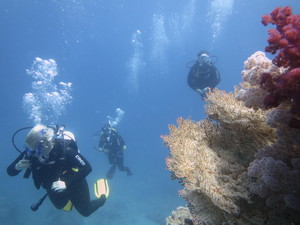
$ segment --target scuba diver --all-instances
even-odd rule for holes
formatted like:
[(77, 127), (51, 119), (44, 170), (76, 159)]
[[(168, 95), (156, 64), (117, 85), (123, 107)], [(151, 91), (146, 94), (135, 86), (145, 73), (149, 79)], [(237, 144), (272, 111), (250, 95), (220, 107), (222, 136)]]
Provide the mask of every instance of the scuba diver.
[(97, 149), (98, 150), (107, 154), (108, 156), (108, 160), (111, 165), (111, 166), (106, 175), (107, 180), (108, 179), (112, 179), (114, 175), (117, 165), (119, 169), (121, 171), (126, 171), (128, 176), (132, 175), (131, 171), (128, 167), (124, 166), (124, 155), (123, 151), (127, 148), (126, 147), (125, 143), (122, 137), (118, 134), (117, 130), (110, 125), (110, 123), (107, 123), (102, 127), (100, 135), (100, 140)]
[(190, 69), (187, 80), (189, 86), (198, 93), (200, 94), (202, 98), (206, 96), (205, 95), (210, 89), (215, 88), (220, 81), (220, 75), (218, 70), (214, 65), (216, 61), (216, 57), (212, 56), (211, 57), (207, 51), (200, 51), (197, 56), (198, 58), (194, 63), (194, 64)]
[(64, 130), (64, 126), (54, 128), (45, 126), (40, 124), (35, 126), (30, 130), (25, 139), (26, 146), (23, 152), (18, 149), (14, 143), (14, 137), (17, 132), (25, 128), (19, 129), (13, 136), (13, 143), (16, 149), (21, 153), (14, 162), (9, 165), (7, 169), (8, 176), (17, 176), (22, 170), (27, 169), (23, 177), (28, 178), (31, 173), (36, 189), (44, 188), (47, 193), (39, 202), (31, 206), (32, 211), (36, 211), (48, 195), (53, 205), (58, 209), (62, 209), (69, 212), (74, 206), (81, 215), (86, 217), (90, 215), (100, 207), (104, 205), (109, 194), (109, 188), (106, 179), (100, 179), (95, 183), (94, 188), (97, 199), (93, 200), (90, 199), (89, 189), (86, 177), (92, 170), (90, 163), (80, 154), (73, 133)]

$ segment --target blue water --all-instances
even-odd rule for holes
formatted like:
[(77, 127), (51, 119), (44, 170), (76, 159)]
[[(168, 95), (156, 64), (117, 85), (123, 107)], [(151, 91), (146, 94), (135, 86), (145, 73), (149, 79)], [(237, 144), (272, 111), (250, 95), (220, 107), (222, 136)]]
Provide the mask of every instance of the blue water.
[[(241, 71), (245, 60), (257, 50), (263, 51), (267, 43), (267, 30), (272, 26), (264, 27), (261, 23), (261, 15), (270, 13), (277, 6), (292, 6), (295, 15), (300, 13), (300, 5), (298, 0), (256, 0), (248, 1), (226, 0), (147, 0), (117, 0), (113, 1), (103, 0), (0, 0), (0, 7), (0, 101), (1, 105), (0, 128), (1, 169), (0, 200), (0, 220), (2, 224), (37, 224), (42, 225), (55, 224), (152, 225), (165, 224), (165, 218), (180, 205), (187, 205), (178, 195), (178, 191), (182, 188), (177, 181), (172, 181), (165, 165), (165, 159), (168, 155), (168, 149), (164, 147), (160, 135), (168, 134), (168, 124), (176, 124), (176, 118), (181, 117), (199, 120), (205, 117), (203, 103), (200, 97), (188, 87), (186, 80), (188, 71), (186, 63), (195, 59), (198, 52), (203, 49), (218, 57), (217, 66), (221, 75), (221, 82), (217, 87), (228, 92), (241, 82)], [(111, 193), (105, 205), (88, 218), (83, 218), (74, 210), (69, 213), (56, 210), (47, 199), (38, 212), (31, 212), (29, 206), (45, 194), (43, 190), (36, 191), (31, 180), (23, 179), (21, 175), (17, 177), (7, 177), (6, 168), (18, 155), (11, 144), (11, 137), (16, 129), (34, 124), (29, 103), (23, 101), (24, 94), (34, 92), (32, 85), (34, 80), (25, 70), (30, 69), (36, 57), (46, 60), (52, 59), (56, 61), (58, 74), (51, 82), (52, 87), (58, 87), (60, 81), (72, 83), (71, 104), (64, 100), (55, 106), (64, 106), (54, 120), (50, 111), (41, 111), (51, 119), (42, 122), (63, 124), (76, 135), (81, 153), (89, 160), (93, 167), (93, 172), (87, 177), (91, 188), (94, 181), (104, 176), (109, 166), (105, 155), (95, 150), (98, 140), (94, 135), (107, 120), (107, 116), (116, 117), (115, 108), (121, 108), (125, 113), (123, 119), (117, 128), (126, 141), (125, 164), (131, 167), (134, 174), (131, 178), (118, 171), (110, 183)], [(16, 139), (16, 144), (22, 148), (25, 133), (21, 133)], [(24, 105), (30, 108), (25, 110)]]

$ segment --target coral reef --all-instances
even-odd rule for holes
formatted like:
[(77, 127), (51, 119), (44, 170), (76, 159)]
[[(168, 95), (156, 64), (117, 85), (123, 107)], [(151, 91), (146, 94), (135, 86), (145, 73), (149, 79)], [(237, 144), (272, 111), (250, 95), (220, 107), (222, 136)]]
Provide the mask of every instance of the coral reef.
[[(230, 94), (216, 90), (208, 94), (207, 101), (206, 111), (210, 119), (197, 122), (180, 118), (177, 120), (178, 128), (172, 125), (169, 126), (170, 131), (170, 135), (163, 136), (164, 141), (170, 150), (170, 157), (167, 158), (167, 168), (172, 172), (172, 176), (180, 180), (185, 185), (181, 195), (189, 204), (189, 208), (193, 216), (193, 220), (195, 224), (221, 224), (226, 221), (241, 221), (245, 224), (250, 221), (255, 220), (253, 217), (262, 213), (260, 212), (253, 213), (256, 209), (248, 206), (253, 204), (251, 199), (251, 195), (248, 189), (251, 183), (250, 179), (247, 175), (247, 168), (250, 162), (254, 160), (254, 155), (257, 149), (270, 145), (275, 142), (275, 138), (274, 129), (265, 124), (266, 116), (262, 110), (255, 110), (243, 106), (242, 102), (236, 100), (231, 92)], [(263, 215), (257, 218), (259, 221)]]
[(178, 127), (169, 124), (170, 135), (162, 136), (165, 144), (170, 149), (170, 154), (166, 161), (167, 167), (171, 172), (172, 178), (180, 181), (184, 188), (179, 194), (187, 201), (194, 224), (261, 224), (273, 225), (290, 224), (300, 224), (300, 98), (300, 69), (299, 65), (300, 53), (300, 16), (293, 15), (289, 7), (282, 8), (278, 7), (271, 14), (263, 16), (263, 24), (276, 24), (277, 28), (269, 31), (269, 45), (265, 50), (273, 54), (279, 49), (279, 53), (273, 61), (267, 58), (263, 52), (255, 52), (244, 64), (244, 69), (242, 73), (243, 82), (235, 88), (234, 93), (228, 93), (216, 89), (207, 93), (205, 110), (208, 118), (199, 122), (195, 122), (189, 119), (177, 118)]
[[(299, 222), (299, 217), (295, 216), (300, 212), (300, 172), (299, 168), (300, 156), (300, 130), (290, 127), (290, 120), (295, 117), (290, 110), (293, 102), (287, 101), (283, 101), (278, 106), (266, 111), (266, 123), (271, 127), (276, 128), (276, 142), (269, 146), (258, 149), (255, 155), (256, 159), (250, 163), (248, 170), (248, 176), (254, 178), (251, 183), (250, 187), (250, 191), (265, 200), (266, 205), (269, 213), (279, 215), (287, 221)], [(255, 77), (260, 77), (253, 85), (249, 84), (243, 86), (259, 88), (257, 84), (263, 79), (266, 73), (274, 77), (282, 76), (280, 75), (285, 73), (285, 68), (277, 68), (273, 66), (269, 67), (269, 71), (262, 70), (256, 73)], [(258, 61), (257, 64), (253, 64), (249, 69), (250, 71), (260, 63)], [(265, 92), (266, 96), (259, 96), (259, 102), (269, 94)], [(242, 88), (239, 90), (243, 93), (248, 91)], [(251, 58), (256, 59), (256, 52)], [(265, 56), (261, 59), (264, 61), (267, 60)]]
[(270, 23), (276, 25), (276, 29), (269, 29), (269, 36), (268, 40), (269, 46), (265, 47), (266, 52), (270, 52), (272, 54), (279, 53), (274, 59), (273, 62), (277, 67), (286, 67), (286, 72), (274, 76), (270, 73), (266, 73), (262, 75), (260, 84), (268, 93), (264, 100), (264, 105), (268, 108), (278, 107), (282, 103), (287, 102), (292, 116), (289, 121), (289, 126), (297, 128), (300, 128), (300, 53), (300, 15), (293, 15), (291, 7), (283, 7), (285, 8), (278, 7), (272, 11), (270, 15), (264, 15), (262, 18), (262, 22), (265, 26)]
[(171, 172), (173, 179), (178, 179), (182, 184), (184, 188), (179, 194), (186, 200), (193, 219), (194, 224), (213, 224), (217, 225), (225, 223), (234, 224), (300, 224), (300, 218), (300, 130), (288, 126), (288, 122), (293, 115), (290, 111), (290, 102), (283, 102), (278, 106), (271, 109), (265, 109), (263, 102), (268, 93), (260, 84), (263, 74), (267, 73), (274, 77), (286, 72), (286, 68), (277, 67), (267, 58), (263, 52), (257, 52), (245, 61), (245, 68), (242, 72), (244, 82), (237, 86), (234, 93), (228, 93), (215, 89), (207, 94), (205, 110), (209, 118), (196, 123), (189, 119), (177, 118), (178, 127), (169, 124), (170, 135), (162, 136), (165, 144), (170, 149), (170, 154), (166, 161), (167, 167)]
[(284, 67), (292, 69), (299, 67), (300, 63), (300, 25), (299, 21), (300, 19), (300, 15), (293, 15), (291, 7), (277, 7), (272, 11), (270, 15), (262, 15), (262, 22), (265, 26), (270, 23), (276, 25), (276, 29), (269, 29), (269, 36), (268, 40), (269, 46), (265, 47), (266, 52), (271, 52), (269, 53), (274, 54), (278, 51), (280, 51), (273, 61), (273, 63), (279, 67)]
[(268, 94), (268, 90), (262, 89), (260, 83), (261, 79), (261, 75), (267, 73), (271, 75), (271, 77), (275, 77), (285, 72), (287, 69), (280, 68), (273, 64), (271, 60), (266, 57), (264, 52), (257, 51), (250, 57), (244, 62), (244, 69), (242, 72), (242, 77), (244, 82), (240, 83), (240, 87), (236, 87), (236, 99), (243, 101), (245, 106), (249, 108), (258, 109), (265, 109), (264, 103), (264, 99)]
[(172, 211), (172, 215), (166, 218), (166, 225), (178, 225), (189, 224), (194, 225), (189, 222), (190, 220), (191, 222), (191, 215), (189, 209), (186, 207), (179, 206), (175, 211)]

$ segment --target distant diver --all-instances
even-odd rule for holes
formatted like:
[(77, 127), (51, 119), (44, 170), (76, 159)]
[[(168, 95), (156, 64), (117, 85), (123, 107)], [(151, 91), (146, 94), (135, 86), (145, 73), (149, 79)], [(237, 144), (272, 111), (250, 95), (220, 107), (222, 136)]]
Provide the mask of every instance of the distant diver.
[[(219, 84), (220, 80), (220, 75), (218, 69), (213, 65), (216, 61), (216, 57), (212, 56), (211, 57), (207, 51), (200, 51), (197, 56), (198, 57), (194, 64), (190, 69), (187, 80), (189, 86), (198, 93), (199, 93), (202, 98), (205, 97), (206, 94), (209, 90), (214, 88)], [(214, 61), (212, 60), (215, 59)]]
[(108, 179), (112, 179), (114, 175), (116, 168), (117, 167), (118, 167), (120, 171), (125, 171), (129, 177), (132, 173), (129, 167), (124, 166), (124, 151), (126, 148), (125, 142), (122, 137), (123, 136), (120, 136), (116, 129), (111, 126), (110, 123), (106, 123), (101, 129), (99, 145), (98, 144), (97, 150), (98, 150), (107, 154), (109, 163), (111, 164), (111, 166), (106, 175), (107, 180)]

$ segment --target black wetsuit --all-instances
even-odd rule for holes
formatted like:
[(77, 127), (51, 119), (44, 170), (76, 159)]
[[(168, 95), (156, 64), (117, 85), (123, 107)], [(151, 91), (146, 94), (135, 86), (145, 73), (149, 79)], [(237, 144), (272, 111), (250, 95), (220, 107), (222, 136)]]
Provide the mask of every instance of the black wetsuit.
[[(70, 200), (79, 213), (84, 216), (88, 216), (104, 204), (106, 199), (105, 195), (102, 195), (101, 198), (90, 201), (89, 188), (85, 178), (92, 170), (91, 166), (87, 160), (78, 152), (76, 144), (72, 141), (66, 140), (62, 142), (62, 140), (56, 140), (54, 147), (51, 151), (48, 160), (42, 164), (35, 156), (29, 157), (32, 164), (29, 170), (31, 170), (35, 186), (38, 190), (41, 186), (46, 190), (51, 201), (57, 209), (63, 209)], [(15, 165), (23, 158), (27, 159), (26, 150), (19, 155), (19, 156), (7, 169), (8, 176), (17, 176), (22, 170), (15, 170)], [(59, 180), (59, 179), (65, 182), (67, 189), (61, 192), (56, 192), (51, 189), (52, 183)]]
[(220, 81), (220, 76), (218, 71), (216, 67), (212, 64), (204, 64), (206, 63), (200, 64), (197, 60), (196, 62), (192, 67), (189, 72), (187, 80), (189, 86), (194, 90), (198, 89), (202, 90), (207, 87), (211, 88), (215, 88)]
[(125, 142), (121, 136), (119, 135), (115, 129), (112, 129), (110, 133), (108, 132), (104, 132), (100, 137), (99, 148), (103, 148), (107, 151), (109, 163), (112, 165), (106, 175), (107, 179), (111, 179), (113, 178), (116, 167), (117, 165), (120, 171), (126, 171), (128, 176), (129, 175), (133, 175), (131, 171), (128, 167), (124, 166), (124, 154), (123, 152), (126, 147)]

